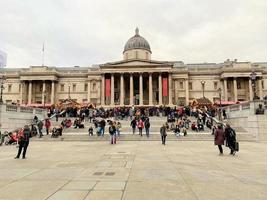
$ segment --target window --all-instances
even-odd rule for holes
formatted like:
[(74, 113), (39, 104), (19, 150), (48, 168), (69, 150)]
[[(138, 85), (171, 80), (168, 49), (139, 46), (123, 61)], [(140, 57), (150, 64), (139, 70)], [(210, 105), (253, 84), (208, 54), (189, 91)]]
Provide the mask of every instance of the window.
[(22, 87), (21, 89), (22, 85), (23, 84), (19, 84), (19, 92), (21, 92), (21, 91)]
[(262, 82), (262, 89), (264, 89), (264, 81), (262, 80), (261, 84)]
[(39, 85), (39, 92), (42, 92), (43, 88), (42, 89), (42, 85)]
[(217, 90), (218, 88), (218, 82), (214, 82), (214, 90)]
[(8, 92), (11, 92), (12, 88), (12, 84), (9, 84), (8, 87)]
[(93, 83), (93, 85), (92, 90), (95, 91), (96, 89), (96, 83)]
[(237, 89), (241, 89), (241, 82), (239, 81), (237, 81)]
[(73, 92), (77, 91), (76, 90), (76, 84), (73, 84), (72, 87)]
[(193, 90), (192, 83), (193, 82), (189, 82), (189, 90)]
[(84, 86), (84, 91), (87, 91), (88, 89), (88, 84), (86, 82)]
[(178, 84), (180, 84), (180, 89), (183, 89), (183, 82), (182, 81)]
[(64, 90), (64, 84), (61, 84), (60, 87), (60, 91), (63, 92)]

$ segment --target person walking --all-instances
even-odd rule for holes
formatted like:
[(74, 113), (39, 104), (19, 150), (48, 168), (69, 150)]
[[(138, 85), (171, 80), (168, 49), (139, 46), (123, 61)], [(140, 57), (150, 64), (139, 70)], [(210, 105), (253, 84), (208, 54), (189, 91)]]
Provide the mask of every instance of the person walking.
[(20, 154), (21, 154), (23, 148), (22, 159), (25, 159), (26, 157), (27, 148), (29, 144), (30, 133), (30, 129), (28, 125), (25, 125), (22, 134), (19, 135), (18, 138), (19, 147), (17, 157), (16, 155), (15, 159), (19, 159), (20, 158)]
[(131, 125), (133, 133), (134, 134), (135, 134), (136, 128), (137, 123), (135, 118), (133, 118), (132, 122), (131, 120)]
[(138, 126), (139, 131), (139, 135), (142, 136), (142, 131), (144, 127), (144, 123), (143, 123), (142, 119), (139, 119), (137, 126)]
[(162, 144), (165, 145), (166, 141), (167, 132), (165, 124), (162, 124), (164, 125), (160, 128), (161, 140), (162, 140)]
[(150, 124), (148, 116), (145, 121), (145, 126), (146, 136), (149, 137), (149, 134)]
[(235, 131), (231, 128), (229, 124), (226, 124), (225, 133), (226, 142), (226, 146), (229, 147), (230, 151), (230, 155), (235, 155), (236, 152), (235, 147), (236, 139), (236, 135)]
[(103, 138), (105, 130), (106, 122), (103, 118), (100, 122), (100, 134)]
[(122, 126), (120, 122), (116, 122), (116, 133), (119, 138), (120, 136), (120, 134)]
[(222, 145), (224, 145), (224, 143), (225, 137), (224, 132), (221, 125), (218, 125), (218, 126), (215, 131), (214, 144), (218, 146), (220, 153), (219, 155), (223, 155), (223, 150)]
[(49, 119), (46, 119), (45, 122), (46, 131), (47, 135), (49, 135), (49, 131), (51, 126), (51, 123)]
[(39, 133), (39, 137), (41, 138), (43, 136), (42, 131), (43, 127), (43, 123), (42, 120), (39, 120), (37, 124), (38, 129)]
[(110, 139), (111, 144), (116, 144), (116, 131), (115, 122), (111, 122), (109, 129)]

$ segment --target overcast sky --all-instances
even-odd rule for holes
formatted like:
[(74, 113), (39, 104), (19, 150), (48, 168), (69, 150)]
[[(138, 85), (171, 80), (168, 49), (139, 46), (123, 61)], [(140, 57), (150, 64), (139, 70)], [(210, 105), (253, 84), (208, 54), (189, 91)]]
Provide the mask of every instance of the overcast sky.
[(45, 43), (45, 65), (52, 66), (86, 66), (113, 61), (121, 60), (123, 48), (128, 39), (134, 35), (134, 30), (138, 26), (140, 30), (140, 35), (147, 39), (151, 47), (153, 60), (183, 61), (187, 63), (214, 62), (223, 62), (228, 58), (243, 61), (267, 61), (267, 0), (41, 0), (0, 0), (0, 49), (7, 53), (7, 67), (25, 67), (42, 64), (42, 47)]

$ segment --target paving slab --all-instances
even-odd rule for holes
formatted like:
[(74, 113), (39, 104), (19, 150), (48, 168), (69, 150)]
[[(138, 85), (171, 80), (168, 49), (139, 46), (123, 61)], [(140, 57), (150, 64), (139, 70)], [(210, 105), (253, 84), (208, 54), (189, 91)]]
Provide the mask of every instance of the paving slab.
[(66, 190), (85, 190), (89, 191), (87, 190), (92, 190), (92, 189), (96, 184), (96, 182), (94, 181), (72, 181), (70, 182), (61, 189)]
[(77, 190), (79, 191), (71, 190), (61, 190), (57, 192), (47, 199), (50, 200), (82, 200), (87, 196), (88, 192), (89, 191), (83, 191)]
[(127, 183), (123, 182), (112, 182), (114, 181), (110, 182), (106, 181), (107, 182), (98, 182), (94, 188), (94, 190), (124, 190), (125, 184)]
[(104, 199), (109, 200), (121, 200), (123, 192), (121, 191), (91, 191), (88, 195), (85, 200), (103, 200), (101, 199), (106, 200)]

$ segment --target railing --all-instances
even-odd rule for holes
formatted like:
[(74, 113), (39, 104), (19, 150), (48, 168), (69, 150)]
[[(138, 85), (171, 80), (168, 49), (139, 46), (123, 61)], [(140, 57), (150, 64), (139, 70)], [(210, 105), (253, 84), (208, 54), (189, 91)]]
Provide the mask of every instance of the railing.
[(35, 114), (42, 114), (43, 112), (43, 110), (41, 109), (35, 108)]
[(17, 106), (13, 105), (6, 105), (6, 111), (9, 112), (17, 112)]
[(230, 111), (236, 111), (240, 110), (240, 104), (236, 104), (238, 105), (234, 105), (230, 106)]
[(248, 102), (241, 104), (242, 110), (249, 109), (250, 109), (250, 103)]
[(33, 113), (33, 108), (23, 107), (21, 107), (20, 110), (20, 112), (29, 113)]

